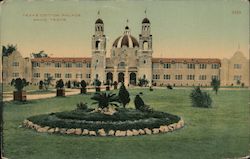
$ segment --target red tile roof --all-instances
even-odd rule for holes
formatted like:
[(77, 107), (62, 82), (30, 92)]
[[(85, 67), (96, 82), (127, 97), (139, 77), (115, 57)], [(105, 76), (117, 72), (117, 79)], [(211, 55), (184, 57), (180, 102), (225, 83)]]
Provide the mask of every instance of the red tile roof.
[(81, 58), (77, 57), (73, 58), (63, 57), (45, 57), (43, 58), (34, 58), (30, 60), (33, 62), (91, 62), (91, 58), (89, 57)]
[(220, 64), (221, 62), (221, 60), (220, 59), (212, 58), (152, 58), (152, 62), (155, 63), (162, 63), (162, 62), (166, 63), (164, 62), (169, 63), (216, 63)]

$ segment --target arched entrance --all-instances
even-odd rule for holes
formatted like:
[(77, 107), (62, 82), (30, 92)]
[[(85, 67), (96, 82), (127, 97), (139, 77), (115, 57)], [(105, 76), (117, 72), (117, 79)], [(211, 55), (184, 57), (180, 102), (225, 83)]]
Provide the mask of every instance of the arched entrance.
[(112, 83), (113, 81), (113, 74), (110, 72), (108, 72), (106, 76), (106, 80), (108, 83), (108, 81)]
[(132, 72), (131, 74), (130, 72), (130, 82), (129, 83), (133, 85), (136, 85), (136, 73)]
[(118, 82), (124, 82), (124, 73), (120, 72), (119, 74), (118, 72)]

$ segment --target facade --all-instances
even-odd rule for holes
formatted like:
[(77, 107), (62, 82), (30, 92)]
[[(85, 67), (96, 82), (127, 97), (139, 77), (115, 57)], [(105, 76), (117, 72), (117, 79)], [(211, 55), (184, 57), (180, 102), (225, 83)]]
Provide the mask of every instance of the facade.
[(238, 50), (230, 59), (202, 58), (157, 58), (153, 57), (153, 37), (151, 34), (151, 25), (148, 18), (143, 18), (141, 25), (141, 32), (138, 37), (138, 41), (131, 33), (129, 26), (126, 26), (122, 35), (115, 39), (110, 50), (110, 57), (107, 57), (107, 48), (106, 50), (107, 41), (104, 29), (104, 23), (102, 19), (97, 19), (95, 23), (94, 35), (92, 37), (92, 57), (69, 58), (67, 57), (49, 57), (23, 58), (20, 53), (21, 52), (16, 51), (9, 55), (3, 57), (3, 83), (9, 83), (13, 79), (20, 77), (26, 79), (32, 83), (37, 84), (40, 80), (44, 80), (51, 76), (56, 81), (62, 78), (65, 82), (70, 81), (75, 81), (79, 82), (83, 80), (90, 84), (96, 79), (99, 79), (102, 83), (118, 81), (119, 82), (123, 82), (127, 85), (136, 85), (139, 79), (147, 79), (150, 85), (168, 85), (168, 84), (176, 86), (195, 86), (199, 85), (204, 86), (209, 86), (213, 78), (220, 79), (221, 85), (225, 86), (240, 85), (249, 86), (249, 60)]

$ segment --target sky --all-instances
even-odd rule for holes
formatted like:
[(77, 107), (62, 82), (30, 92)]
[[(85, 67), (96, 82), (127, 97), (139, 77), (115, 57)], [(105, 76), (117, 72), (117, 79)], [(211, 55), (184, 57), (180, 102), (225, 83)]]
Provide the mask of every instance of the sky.
[(82, 0), (7, 0), (1, 7), (1, 23), (0, 27), (1, 37), (1, 45), (14, 44), (24, 57), (29, 57), (31, 53), (43, 50), (51, 56), (58, 57), (91, 57), (91, 38), (94, 33), (95, 22), (98, 17), (104, 20), (104, 31), (107, 38), (107, 56), (109, 56), (111, 47), (115, 39), (122, 34), (126, 25), (130, 27), (132, 35), (138, 39), (141, 29), (142, 18), (147, 17), (151, 23), (151, 33), (153, 37), (153, 57), (182, 58), (191, 58), (195, 57), (206, 58), (230, 58), (239, 48), (248, 58), (249, 28), (249, 3), (245, 0), (179, 0), (175, 1), (171, 0), (141, 0), (137, 1), (133, 0), (94, 1)]

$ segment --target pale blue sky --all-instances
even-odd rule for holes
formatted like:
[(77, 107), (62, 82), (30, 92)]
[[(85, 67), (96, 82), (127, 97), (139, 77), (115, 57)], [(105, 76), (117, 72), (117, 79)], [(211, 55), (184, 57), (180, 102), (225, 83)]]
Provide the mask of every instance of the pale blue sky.
[[(248, 55), (249, 3), (245, 0), (214, 0), (210, 1), (196, 0), (162, 1), (152, 1), (148, 0), (140, 1), (97, 1), (57, 0), (53, 1), (45, 0), (20, 0), (9, 0), (1, 7), (1, 40), (3, 45), (10, 43), (17, 44), (18, 49), (25, 56), (29, 56), (30, 53), (42, 50), (54, 56), (83, 57), (91, 56), (91, 37), (94, 32), (94, 24), (97, 17), (97, 11), (100, 10), (105, 27), (105, 33), (108, 38), (108, 47), (107, 54), (110, 55), (110, 48), (114, 40), (123, 33), (124, 28), (126, 24), (126, 19), (130, 19), (128, 25), (130, 26), (132, 35), (138, 39), (141, 27), (141, 20), (145, 17), (144, 10), (147, 9), (147, 16), (151, 22), (151, 30), (153, 37), (153, 41), (154, 57), (213, 57), (218, 58), (231, 57), (237, 49), (239, 44), (246, 57)], [(59, 14), (73, 13), (80, 14), (80, 17), (69, 17), (65, 22), (41, 21), (33, 21), (32, 17), (22, 16), (27, 13), (32, 14), (54, 13)], [(239, 14), (234, 14), (235, 10)]]

